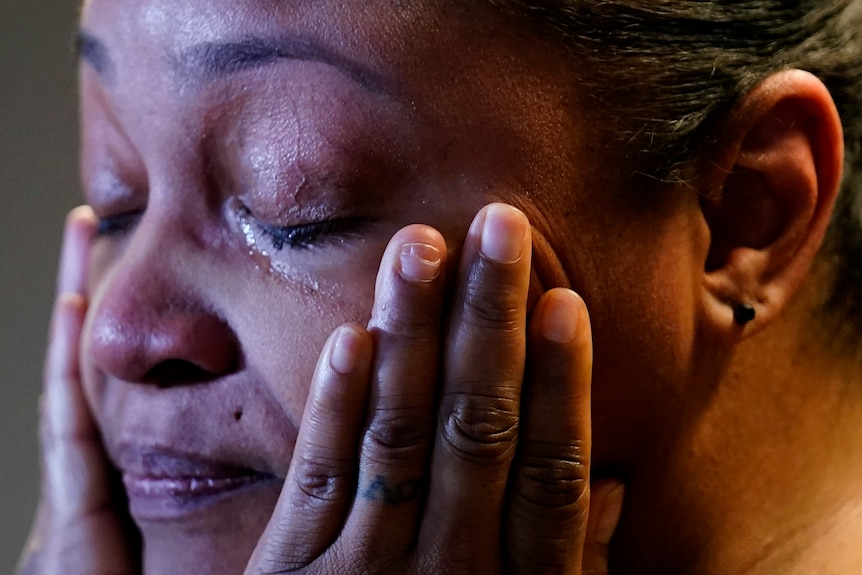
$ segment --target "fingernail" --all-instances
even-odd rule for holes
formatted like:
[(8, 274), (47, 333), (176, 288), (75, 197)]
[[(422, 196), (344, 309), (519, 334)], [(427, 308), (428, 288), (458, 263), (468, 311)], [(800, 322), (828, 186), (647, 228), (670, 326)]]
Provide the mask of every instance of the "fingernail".
[(542, 333), (548, 340), (559, 343), (570, 343), (577, 334), (578, 314), (579, 306), (578, 297), (572, 290), (558, 289), (547, 294), (543, 308), (541, 321)]
[(480, 245), (481, 252), (486, 257), (499, 263), (510, 264), (516, 263), (522, 258), (526, 242), (528, 227), (526, 218), (523, 213), (513, 207), (495, 203), (486, 210)]
[(422, 243), (409, 243), (402, 246), (400, 256), (401, 275), (405, 279), (412, 282), (428, 283), (439, 277), (442, 259), (441, 252), (433, 245)]
[(605, 546), (609, 544), (618, 525), (622, 510), (625, 488), (621, 483), (620, 485), (610, 490), (606, 496), (596, 527), (595, 538), (597, 544)]
[(343, 375), (348, 375), (352, 373), (356, 370), (359, 361), (361, 341), (359, 335), (353, 327), (349, 326), (342, 326), (337, 331), (331, 348), (330, 357), (330, 366), (337, 372)]

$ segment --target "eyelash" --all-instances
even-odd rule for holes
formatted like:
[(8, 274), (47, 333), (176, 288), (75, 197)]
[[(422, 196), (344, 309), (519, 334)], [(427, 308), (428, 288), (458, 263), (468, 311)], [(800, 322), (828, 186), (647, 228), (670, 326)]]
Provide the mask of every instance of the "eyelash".
[[(365, 225), (369, 223), (367, 219), (357, 218), (343, 218), (292, 226), (281, 227), (258, 223), (254, 225), (269, 241), (274, 252), (280, 252), (286, 248), (293, 249), (308, 250), (317, 247), (338, 243), (359, 232)], [(140, 210), (101, 218), (98, 221), (96, 231), (97, 237), (118, 237), (130, 231), (138, 222), (143, 214)], [(242, 208), (243, 219), (253, 219), (251, 212), (246, 208)]]
[(357, 233), (367, 221), (360, 219), (336, 219), (296, 226), (280, 227), (258, 224), (259, 228), (270, 241), (273, 251), (278, 252), (286, 248), (293, 249), (307, 250), (317, 247), (339, 243), (348, 237)]
[(280, 252), (287, 248), (293, 250), (310, 250), (316, 248), (339, 244), (353, 236), (357, 235), (371, 221), (365, 218), (335, 218), (303, 224), (282, 227), (266, 224), (257, 220), (249, 208), (239, 207), (240, 221), (244, 228), (247, 226), (246, 234), (258, 235), (265, 240), (272, 252)]
[(126, 233), (137, 224), (143, 214), (143, 211), (135, 211), (99, 218), (95, 232), (97, 237), (113, 237), (120, 236)]

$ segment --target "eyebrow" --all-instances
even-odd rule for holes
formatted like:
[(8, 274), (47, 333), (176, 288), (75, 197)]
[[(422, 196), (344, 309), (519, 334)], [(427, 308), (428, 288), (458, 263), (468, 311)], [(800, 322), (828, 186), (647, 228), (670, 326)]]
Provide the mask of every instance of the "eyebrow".
[[(366, 89), (376, 92), (382, 92), (386, 89), (383, 77), (355, 60), (329, 50), (317, 43), (295, 36), (289, 36), (269, 38), (250, 36), (239, 41), (223, 42), (204, 42), (182, 50), (169, 58), (175, 71), (185, 79), (200, 81), (211, 81), (249, 69), (262, 68), (282, 60), (321, 62), (332, 66)], [(82, 29), (76, 35), (76, 50), (80, 59), (89, 65), (106, 81), (111, 81), (116, 70), (107, 46), (95, 36)]]
[(360, 63), (345, 56), (334, 52), (312, 41), (295, 36), (274, 37), (276, 38), (249, 37), (233, 42), (205, 42), (183, 50), (174, 59), (175, 68), (184, 76), (204, 80), (212, 80), (249, 69), (261, 68), (282, 60), (288, 60), (325, 63), (334, 67), (365, 88), (377, 92), (383, 91), (384, 83), (381, 76)]

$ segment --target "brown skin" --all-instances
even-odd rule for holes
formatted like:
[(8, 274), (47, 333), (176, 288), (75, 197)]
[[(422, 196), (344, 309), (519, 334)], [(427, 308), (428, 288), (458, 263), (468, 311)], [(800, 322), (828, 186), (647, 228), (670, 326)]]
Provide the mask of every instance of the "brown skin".
[[(192, 475), (191, 457), (253, 470), (273, 477), (211, 504), (177, 508), (169, 497), (154, 504), (129, 486), (132, 515), (143, 536), (147, 572), (237, 572), (243, 569), (271, 514), (291, 461), (303, 418), (314, 365), (328, 334), (342, 321), (371, 322), (372, 334), (410, 330), (442, 338), (442, 320), (449, 316), (445, 375), (434, 375), (440, 361), (432, 347), (424, 357), (383, 337), (377, 342), (375, 372), (342, 385), (318, 383), (352, 391), (353, 427), (323, 445), (354, 453), (359, 442), (356, 413), (370, 398), (368, 429), (418, 443), (406, 481), (419, 477), (433, 448), (428, 490), (430, 518), (414, 518), (419, 547), (367, 555), (401, 573), (410, 567), (451, 572), (451, 566), (478, 561), (482, 569), (531, 569), (538, 561), (560, 561), (565, 572), (580, 571), (588, 499), (585, 491), (589, 441), (588, 394), (572, 392), (589, 385), (589, 329), (578, 330), (584, 342), (565, 353), (536, 349), (526, 385), (558, 391), (533, 401), (526, 392), (522, 416), (537, 410), (536, 424), (494, 436), (499, 452), (474, 444), (480, 457), (495, 462), (477, 474), (470, 452), (434, 447), (434, 397), (443, 392), (441, 422), (451, 421), (449, 413), (476, 427), (477, 440), (517, 420), (524, 369), (530, 238), (519, 266), (486, 279), (476, 275), (479, 248), (458, 249), (478, 208), (498, 197), (511, 200), (553, 182), (522, 180), (528, 168), (561, 156), (558, 143), (544, 134), (570, 118), (550, 105), (562, 94), (562, 78), (536, 67), (546, 52), (506, 64), (518, 35), (496, 38), (499, 55), (463, 59), (487, 42), (462, 28), (469, 15), (426, 8), (385, 21), (404, 24), (378, 38), (348, 37), (377, 28), (360, 21), (381, 17), (369, 9), (326, 15), (318, 5), (268, 14), (243, 3), (202, 11), (203, 30), (227, 30), (188, 38), (160, 9), (182, 14), (187, 5), (92, 2), (85, 6), (82, 26), (104, 49), (88, 39), (82, 76), (84, 179), (88, 200), (101, 220), (124, 229), (94, 238), (86, 292), (89, 308), (81, 342), (83, 387), (110, 460), (132, 479), (164, 474), (177, 465)], [(441, 253), (463, 251), (463, 272), (453, 256), (449, 278), (480, 304), (461, 303), (452, 314), (432, 314), (435, 324), (425, 329), (391, 315), (410, 300), (385, 285), (371, 298), (382, 252), (396, 230), (413, 221), (429, 222), (452, 239), (448, 250), (437, 231), (432, 239)], [(340, 506), (300, 522), (306, 546), (264, 538), (262, 548), (295, 555), (316, 567), (315, 558), (353, 573), (374, 529), (395, 529), (400, 538), (411, 533), (410, 527), (353, 507), (359, 526), (336, 542), (340, 551), (325, 554), (356, 492), (355, 474), (374, 478), (374, 462), (388, 458), (383, 447), (326, 474), (349, 481), (336, 483)], [(282, 61), (207, 79), (187, 49), (204, 41), (228, 41), (289, 30), (341, 51), (370, 70), (359, 78), (318, 61)], [(312, 249), (286, 248), (279, 253), (263, 231), (265, 225), (295, 225), (337, 218), (362, 218), (371, 222), (348, 233), (331, 232)], [(554, 495), (558, 512), (532, 512), (538, 487), (527, 475), (538, 457), (556, 466), (555, 476), (572, 476), (572, 490)], [(421, 41), (435, 18), (443, 18), (452, 51), (431, 76), (414, 65), (439, 44)], [(395, 395), (421, 416), (419, 429), (400, 429), (415, 420), (376, 422), (393, 410), (368, 380), (409, 387)], [(546, 277), (565, 278), (552, 256), (554, 239), (536, 230), (537, 271)], [(426, 313), (442, 307), (446, 274), (440, 275), (433, 291), (414, 305)], [(276, 520), (291, 525), (305, 508), (290, 495), (291, 478), (283, 496), (288, 508)], [(433, 232), (426, 227), (406, 230), (394, 243), (416, 242)], [(343, 403), (330, 396), (331, 428), (352, 420), (335, 410)], [(503, 64), (509, 66), (511, 88), (493, 85)], [(524, 106), (546, 108), (555, 114), (530, 119)], [(458, 427), (447, 426), (439, 434), (448, 442), (458, 440)], [(468, 327), (493, 320), (498, 336)], [(386, 375), (386, 358), (411, 378)], [(561, 89), (548, 95), (538, 85), (555, 78)], [(488, 405), (491, 390), (501, 397), (496, 419)], [(254, 573), (272, 561), (265, 553), (248, 567)], [(557, 453), (537, 451), (549, 442), (562, 442)], [(460, 85), (467, 74), (480, 74), (473, 86)], [(384, 278), (395, 266), (390, 257), (380, 270)], [(518, 438), (520, 464), (511, 465)], [(554, 377), (541, 376), (544, 368), (557, 370)], [(340, 48), (354, 44), (373, 53)], [(310, 461), (330, 461), (318, 452)], [(509, 122), (496, 121), (502, 109)]]
[[(640, 210), (622, 200), (619, 163), (602, 145), (603, 119), (585, 107), (570, 72), (577, 59), (487, 9), (450, 3), (299, 3), (207, 2), (93, 0), (85, 5), (82, 27), (106, 47), (112, 62), (98, 73), (91, 62), (82, 69), (83, 175), (88, 200), (100, 218), (139, 212), (124, 232), (95, 239), (87, 291), (89, 310), (83, 340), (83, 389), (112, 461), (143, 459), (157, 445), (285, 477), (301, 430), (298, 454), (316, 448), (304, 440), (346, 425), (337, 438), (359, 432), (331, 411), (341, 404), (330, 397), (328, 426), (303, 422), (309, 385), (349, 393), (352, 402), (364, 402), (369, 378), (357, 376), (353, 388), (312, 370), (329, 333), (346, 320), (391, 332), (389, 309), (410, 315), (442, 305), (442, 291), (416, 300), (388, 284), (395, 260), (385, 259), (376, 296), (373, 289), (382, 253), (394, 232), (413, 222), (434, 226), (448, 243), (424, 226), (400, 233), (424, 237), (449, 256), (456, 291), (445, 314), (453, 324), (439, 351), (449, 369), (442, 377), (443, 390), (484, 379), (470, 369), (500, 365), (502, 372), (491, 377), (496, 394), (518, 400), (525, 345), (528, 366), (542, 353), (541, 340), (520, 321), (515, 342), (501, 330), (476, 352), (457, 333), (469, 310), (458, 293), (494, 298), (509, 281), (521, 287), (511, 317), (527, 317), (526, 266), (498, 277), (470, 275), (483, 260), (469, 239), (461, 255), (460, 244), (476, 211), (491, 201), (505, 201), (522, 209), (532, 223), (534, 292), (567, 285), (582, 294), (590, 310), (595, 356), (592, 386), (593, 471), (620, 474), (628, 481), (627, 504), (616, 545), (618, 572), (734, 573), (754, 565), (769, 549), (750, 545), (754, 514), (778, 541), (796, 525), (777, 514), (798, 488), (785, 474), (825, 490), (800, 519), (829, 513), (851, 496), (798, 470), (811, 449), (827, 446), (814, 424), (782, 453), (769, 440), (785, 432), (786, 419), (759, 416), (778, 396), (811, 400), (808, 414), (835, 404), (829, 392), (811, 398), (801, 368), (785, 373), (784, 350), (800, 348), (802, 307), (788, 309), (820, 245), (837, 188), (841, 153), (839, 122), (819, 81), (799, 72), (777, 75), (743, 101), (693, 167), (692, 181), (663, 205)], [(442, 481), (448, 464), (433, 453), (429, 494), (443, 511), (418, 522), (356, 507), (341, 532), (334, 527), (348, 502), (328, 506), (320, 522), (305, 520), (288, 484), (251, 569), (265, 565), (277, 531), (312, 531), (306, 548), (274, 547), (308, 561), (377, 556), (354, 536), (370, 526), (374, 541), (403, 520), (419, 546), (394, 545), (390, 567), (427, 567), (427, 556), (479, 561), (492, 573), (502, 560), (497, 533), (527, 543), (514, 552), (529, 573), (530, 535), (563, 524), (559, 515), (539, 526), (517, 522), (518, 513), (499, 504), (508, 462), (474, 478), (462, 468), (457, 481)], [(241, 571), (272, 513), (281, 485), (275, 480), (167, 522), (134, 516), (146, 542), (146, 564), (151, 572)], [(208, 79), (192, 74), (182, 51), (202, 42), (229, 41), (288, 30), (315, 39), (371, 71), (348, 74), (318, 61), (284, 61)], [(391, 356), (394, 373), (425, 373), (425, 383), (405, 389), (426, 430), (405, 467), (416, 472), (429, 446), (435, 357), (415, 358), (392, 341), (360, 337), (356, 350), (372, 380), (404, 388), (404, 377), (384, 376), (380, 362)], [(322, 218), (369, 218), (373, 223), (344, 238), (306, 251), (286, 248), (267, 263), (246, 240), (267, 241), (259, 225), (296, 225)], [(521, 438), (553, 433), (535, 422), (553, 419), (572, 443), (589, 440), (581, 393), (561, 404), (573, 418), (548, 415), (561, 400), (547, 392), (525, 402), (536, 410), (521, 429)], [(758, 320), (741, 330), (732, 320), (732, 302), (754, 302)], [(525, 382), (526, 389), (580, 389), (559, 374)], [(847, 468), (831, 470), (835, 485), (843, 487), (860, 454), (850, 439)], [(576, 348), (550, 353), (549, 365), (584, 364)], [(747, 412), (758, 422), (744, 442), (735, 437)], [(340, 469), (348, 475), (378, 459), (367, 454)], [(765, 460), (783, 487), (756, 480)], [(372, 387), (369, 416), (389, 412)], [(830, 389), (829, 373), (818, 371), (818, 390)], [(348, 451), (360, 439), (325, 445)], [(852, 435), (838, 421), (829, 433)], [(377, 345), (378, 364), (370, 364), (370, 345)], [(482, 386), (470, 388), (467, 397), (483, 397)], [(454, 410), (443, 401), (439, 418)]]
[[(710, 237), (709, 249), (699, 255), (706, 262), (697, 296), (698, 344), (683, 422), (671, 448), (649, 463), (663, 470), (660, 475), (641, 474), (628, 482), (627, 507), (617, 539), (619, 572), (728, 573), (854, 573), (862, 566), (857, 543), (862, 532), (861, 501), (857, 490), (862, 454), (859, 443), (859, 366), (829, 347), (817, 306), (828, 283), (828, 266), (811, 268), (826, 229), (840, 179), (843, 154), (840, 122), (831, 99), (821, 82), (806, 72), (791, 70), (773, 75), (740, 102), (701, 152), (692, 184), (702, 193), (701, 232)], [(743, 328), (733, 325), (731, 302), (754, 302), (758, 317)], [(645, 537), (639, 526), (652, 524), (654, 537)]]
[[(444, 281), (442, 258), (428, 258), (443, 242), (438, 233), (423, 226), (411, 226), (395, 234), (383, 262), (369, 331), (351, 323), (336, 331), (320, 356), (291, 466), (277, 506), (245, 573), (448, 573), (465, 568), (473, 572), (535, 572), (607, 574), (607, 548), (622, 505), (622, 486), (606, 480), (588, 486), (589, 438), (590, 330), (582, 300), (568, 289), (549, 290), (536, 304), (528, 332), (524, 330), (530, 252), (525, 217), (514, 209), (499, 205), (480, 212), (463, 252), (479, 255), (463, 259), (471, 277), (465, 308), (483, 313), (481, 322), (469, 312), (452, 318), (449, 338), (468, 348), (468, 355), (447, 349), (439, 416), (446, 418), (433, 445), (434, 386), (415, 379), (418, 364), (439, 353), (434, 340), (416, 348), (417, 338), (434, 337), (433, 325), (440, 322)], [(84, 293), (88, 253), (96, 222), (90, 208), (74, 209), (68, 220), (45, 377), (42, 419), (44, 490), (39, 516), (19, 571), (25, 573), (139, 574), (140, 553), (120, 490), (111, 487), (111, 464), (85, 398), (78, 363), (80, 337), (87, 305)], [(230, 548), (189, 549), (177, 556), (145, 556), (145, 572), (238, 572), (247, 561), (238, 533)], [(457, 362), (477, 355), (470, 347), (489, 345), (516, 357), (528, 341), (532, 350), (522, 390), (507, 373), (513, 363), (509, 357), (477, 376)], [(220, 515), (238, 493), (232, 492), (168, 517), (176, 525), (234, 520)], [(412, 478), (428, 476), (428, 501), (405, 495), (399, 478)], [(519, 431), (486, 427), (512, 420), (509, 406), (520, 410)], [(501, 330), (488, 319), (505, 308), (506, 324), (520, 328)], [(142, 524), (141, 497), (130, 490), (133, 516)], [(413, 254), (422, 240), (424, 260), (405, 259), (402, 244)], [(483, 283), (499, 287), (508, 284), (516, 291), (475, 289)], [(365, 475), (375, 476), (376, 491), (361, 480)], [(513, 296), (520, 306), (499, 306)], [(476, 282), (485, 274), (495, 276), (493, 282)], [(490, 402), (498, 415), (484, 417)], [(486, 391), (479, 397), (472, 389), (479, 384)], [(425, 375), (431, 384), (435, 378), (433, 367)], [(501, 263), (493, 254), (510, 252)]]

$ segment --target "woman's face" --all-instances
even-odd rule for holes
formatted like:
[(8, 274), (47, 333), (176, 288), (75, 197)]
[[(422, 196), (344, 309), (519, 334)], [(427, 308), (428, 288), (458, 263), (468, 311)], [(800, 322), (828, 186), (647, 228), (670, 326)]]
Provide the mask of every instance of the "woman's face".
[(619, 174), (602, 144), (602, 125), (589, 115), (569, 71), (578, 63), (562, 50), (479, 3), (383, 0), (368, 2), (253, 0), (92, 0), (85, 3), (82, 22), (83, 179), (87, 199), (102, 220), (91, 258), (90, 308), (83, 353), (84, 384), (110, 456), (123, 472), (133, 515), (145, 538), (147, 566), (166, 572), (240, 572), (268, 518), (288, 467), (316, 357), (330, 331), (342, 322), (369, 318), (378, 263), (388, 239), (402, 226), (420, 221), (441, 230), (455, 253), (474, 213), (493, 200), (507, 201), (525, 210), (536, 230), (536, 289), (568, 281), (585, 296), (594, 317), (596, 347), (597, 463), (618, 464), (628, 440), (615, 422), (625, 419), (633, 427), (650, 412), (648, 387), (683, 363), (686, 337), (684, 310), (692, 278), (680, 277), (673, 239), (686, 222), (675, 215), (635, 216), (609, 191)]

